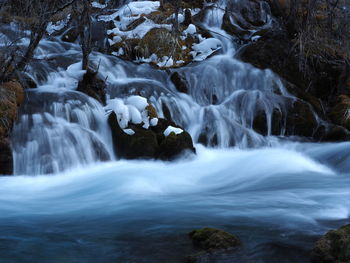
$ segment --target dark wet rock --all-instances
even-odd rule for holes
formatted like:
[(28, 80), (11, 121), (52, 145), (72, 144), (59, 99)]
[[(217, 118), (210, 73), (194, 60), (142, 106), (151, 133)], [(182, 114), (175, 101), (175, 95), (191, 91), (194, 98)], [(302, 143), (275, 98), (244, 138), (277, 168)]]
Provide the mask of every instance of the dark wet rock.
[[(268, 135), (268, 120), (265, 111), (258, 111), (255, 116), (255, 117), (253, 121), (253, 129), (257, 132), (263, 135)], [(270, 122), (271, 128), (271, 135), (281, 135), (281, 132), (284, 125), (283, 120), (284, 119), (283, 114), (280, 109), (274, 109), (272, 113), (271, 124)]]
[(194, 230), (189, 233), (189, 236), (193, 242), (194, 246), (203, 250), (210, 251), (220, 249), (227, 249), (236, 247), (242, 244), (241, 243), (240, 240), (235, 236), (222, 230), (213, 228), (204, 228), (202, 229)]
[(285, 80), (299, 87), (307, 87), (308, 82), (303, 73), (304, 72), (299, 71), (297, 56), (293, 51), (293, 44), (282, 31), (272, 31), (262, 36), (259, 40), (244, 47), (240, 50), (238, 55), (241, 60), (262, 69), (271, 69)]
[(191, 10), (189, 9), (185, 9), (184, 16), (184, 20), (183, 24), (184, 26), (188, 26), (193, 23), (192, 18)]
[(193, 146), (192, 138), (191, 137), (186, 131), (184, 131), (180, 134), (170, 133), (170, 135), (166, 136), (162, 135), (165, 137), (160, 141), (158, 153), (158, 158), (164, 160), (171, 160), (175, 158), (185, 151), (187, 150), (188, 151), (192, 153), (195, 153), (195, 149)]
[[(162, 119), (158, 119), (158, 124), (148, 129), (143, 128), (141, 124), (129, 124), (128, 128), (133, 130), (134, 134), (130, 135), (124, 132), (119, 125), (116, 114), (112, 112), (108, 119), (109, 124), (111, 128), (114, 147), (116, 155), (121, 158), (130, 159), (151, 159), (172, 160), (176, 158), (186, 151), (193, 153), (195, 153), (191, 136), (185, 131), (180, 134), (171, 133), (167, 137), (163, 134), (166, 128), (170, 126), (181, 128), (168, 120)], [(155, 114), (151, 112), (150, 114)]]
[(11, 175), (13, 172), (13, 162), (12, 151), (10, 145), (8, 141), (4, 140), (5, 141), (0, 141), (0, 176), (3, 175)]
[(350, 97), (346, 95), (340, 95), (337, 99), (334, 106), (332, 107), (330, 111), (329, 116), (335, 124), (341, 125), (350, 130)]
[(328, 232), (316, 242), (315, 246), (311, 254), (311, 263), (350, 263), (350, 224), (342, 227), (336, 230), (332, 230)]
[(286, 123), (286, 136), (298, 135), (296, 136), (312, 137), (318, 126), (318, 123), (315, 115), (310, 105), (302, 100), (295, 100), (292, 104), (287, 114)]
[(165, 119), (169, 120), (169, 122), (172, 118), (171, 119), (171, 114), (169, 109), (167, 105), (164, 103), (162, 103), (162, 109)]
[(175, 86), (178, 91), (184, 93), (188, 93), (188, 85), (186, 79), (178, 72), (173, 72), (170, 78), (172, 82)]
[(105, 105), (106, 103), (106, 85), (105, 81), (99, 78), (98, 73), (93, 71), (89, 69), (84, 75), (82, 80), (80, 82), (79, 80), (77, 91), (83, 92), (84, 93), (100, 102), (101, 104)]
[[(239, 239), (233, 235), (224, 231), (218, 229), (210, 228), (204, 228), (202, 229), (195, 230), (189, 233), (189, 236), (192, 240), (193, 244), (195, 248), (200, 250), (197, 253), (190, 255), (185, 258), (185, 263), (198, 263), (221, 262), (232, 262), (224, 260), (226, 258), (228, 259), (232, 257), (232, 254), (238, 252), (234, 249), (242, 245)], [(224, 261), (220, 261), (221, 258)]]
[(69, 28), (66, 32), (65, 31), (61, 38), (62, 41), (71, 43), (75, 42), (78, 38), (79, 37), (79, 33), (77, 27), (73, 27)]
[(325, 142), (336, 142), (349, 141), (350, 139), (350, 132), (345, 128), (341, 126), (331, 124), (327, 126), (321, 126), (317, 131), (314, 136), (314, 137), (320, 141)]
[(226, 11), (223, 17), (223, 21), (222, 28), (224, 30), (231, 35), (236, 37), (245, 39), (246, 38), (250, 35), (250, 31), (246, 29), (244, 29), (237, 25), (233, 23), (232, 22), (231, 13), (230, 13)]

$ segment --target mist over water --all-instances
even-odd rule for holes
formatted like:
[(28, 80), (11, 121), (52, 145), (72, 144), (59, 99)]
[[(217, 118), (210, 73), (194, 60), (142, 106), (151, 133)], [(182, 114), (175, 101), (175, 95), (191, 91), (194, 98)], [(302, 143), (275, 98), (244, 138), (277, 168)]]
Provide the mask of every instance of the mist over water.
[[(218, 258), (214, 262), (308, 262), (308, 254), (318, 236), (348, 220), (350, 216), (350, 143), (326, 144), (299, 143), (271, 135), (272, 116), (274, 108), (284, 112), (286, 104), (295, 98), (286, 91), (280, 79), (271, 70), (259, 70), (234, 58), (238, 45), (221, 29), (222, 11), (218, 10), (207, 13), (203, 23), (223, 45), (221, 51), (205, 61), (170, 70), (183, 73), (188, 84), (189, 94), (179, 93), (170, 80), (168, 73), (146, 64), (137, 64), (97, 52), (91, 54), (92, 63), (99, 66), (99, 75), (108, 82), (107, 99), (121, 98), (131, 95), (143, 95), (155, 106), (160, 117), (164, 117), (164, 107), (168, 109), (173, 120), (188, 131), (196, 144), (197, 155), (186, 155), (174, 162), (117, 160), (112, 148), (112, 140), (105, 110), (99, 102), (75, 90), (78, 82), (84, 73), (80, 69), (81, 52), (78, 44), (65, 43), (57, 38), (43, 39), (35, 57), (45, 59), (34, 62), (27, 72), (39, 87), (26, 92), (26, 101), (21, 109), (19, 121), (15, 126), (12, 137), (16, 177), (0, 177), (0, 262), (146, 262), (183, 262), (183, 257), (195, 252), (186, 234), (193, 229), (210, 226), (224, 229), (237, 235), (245, 245), (237, 251)], [(266, 116), (267, 137), (261, 135), (253, 130), (253, 118), (262, 111)], [(207, 138), (207, 147), (198, 143), (203, 132)], [(278, 134), (283, 137), (286, 128), (282, 125)], [(219, 3), (225, 7), (226, 0)]]

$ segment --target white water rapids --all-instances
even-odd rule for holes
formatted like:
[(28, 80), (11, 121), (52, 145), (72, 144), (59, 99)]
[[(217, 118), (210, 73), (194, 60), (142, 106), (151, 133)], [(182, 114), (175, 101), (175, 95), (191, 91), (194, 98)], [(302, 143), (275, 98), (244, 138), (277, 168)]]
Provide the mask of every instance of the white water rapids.
[[(235, 234), (242, 240), (244, 246), (234, 253), (214, 258), (212, 262), (308, 262), (308, 254), (318, 236), (331, 228), (337, 227), (350, 219), (350, 143), (328, 144), (298, 143), (270, 135), (273, 109), (285, 110), (285, 101), (294, 99), (284, 88), (279, 78), (269, 70), (259, 70), (234, 58), (237, 47), (232, 38), (221, 29), (222, 11), (209, 12), (204, 22), (205, 27), (219, 34), (213, 35), (223, 43), (221, 52), (203, 62), (194, 63), (177, 70), (185, 75), (190, 94), (179, 93), (171, 82), (168, 73), (145, 64), (139, 65), (97, 52), (91, 54), (92, 63), (99, 66), (99, 74), (108, 84), (108, 98), (123, 97), (137, 94), (148, 98), (155, 106), (160, 116), (164, 116), (164, 104), (168, 109), (173, 120), (188, 130), (196, 143), (197, 155), (186, 156), (175, 162), (117, 160), (113, 153), (111, 136), (103, 105), (74, 89), (83, 73), (79, 70), (81, 55), (79, 44), (62, 43), (58, 38), (43, 39), (36, 53), (37, 61), (33, 63), (27, 73), (38, 83), (38, 88), (26, 92), (26, 102), (21, 109), (21, 114), (12, 136), (16, 177), (0, 177), (0, 262), (48, 262), (52, 263), (95, 262), (146, 262), (183, 262), (184, 256), (195, 253), (187, 234), (191, 229), (211, 226), (223, 229)], [(267, 137), (252, 130), (254, 115), (263, 110), (266, 115)], [(207, 136), (208, 148), (197, 143), (203, 130)], [(284, 136), (283, 124), (278, 134)]]

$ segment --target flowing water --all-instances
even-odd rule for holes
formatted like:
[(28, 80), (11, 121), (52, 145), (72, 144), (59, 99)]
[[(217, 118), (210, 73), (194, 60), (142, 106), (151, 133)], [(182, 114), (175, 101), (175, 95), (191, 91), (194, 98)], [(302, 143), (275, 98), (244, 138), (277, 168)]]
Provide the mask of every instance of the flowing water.
[[(194, 63), (177, 70), (185, 74), (189, 89), (188, 94), (179, 93), (171, 82), (168, 73), (145, 64), (140, 65), (96, 52), (91, 53), (91, 62), (99, 66), (99, 75), (108, 82), (108, 99), (136, 94), (147, 97), (155, 106), (161, 117), (167, 108), (173, 120), (189, 131), (197, 144), (204, 131), (209, 147), (196, 144), (197, 156), (187, 156), (173, 163), (154, 161), (118, 161), (112, 150), (112, 141), (105, 111), (101, 104), (74, 89), (83, 73), (80, 69), (80, 45), (61, 42), (58, 38), (43, 39), (36, 53), (36, 60), (27, 71), (39, 88), (26, 91), (26, 101), (12, 135), (16, 177), (0, 177), (0, 262), (182, 262), (184, 257), (195, 252), (186, 234), (193, 229), (210, 226), (221, 228), (237, 235), (245, 245), (240, 249), (212, 257), (212, 262), (308, 262), (308, 254), (318, 236), (333, 227), (338, 227), (350, 218), (350, 167), (349, 163), (350, 143), (328, 144), (297, 143), (270, 135), (273, 109), (286, 110), (286, 102), (294, 99), (284, 88), (279, 78), (268, 70), (260, 70), (239, 61), (234, 56), (239, 46), (221, 28), (222, 10), (208, 12), (203, 24), (223, 43), (221, 52), (203, 62)], [(267, 137), (252, 130), (254, 117), (262, 111), (266, 114)], [(283, 136), (284, 126), (278, 133)]]

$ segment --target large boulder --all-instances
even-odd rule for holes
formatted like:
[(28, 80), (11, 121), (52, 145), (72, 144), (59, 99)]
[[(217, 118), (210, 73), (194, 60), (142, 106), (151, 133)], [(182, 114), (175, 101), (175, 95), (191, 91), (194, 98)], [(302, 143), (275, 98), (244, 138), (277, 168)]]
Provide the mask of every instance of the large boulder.
[(176, 158), (186, 151), (193, 153), (195, 153), (191, 136), (184, 130), (180, 133), (170, 132), (169, 134), (165, 134), (166, 129), (170, 126), (183, 129), (170, 121), (163, 119), (158, 119), (158, 125), (148, 127), (148, 129), (144, 128), (142, 124), (135, 124), (129, 123), (127, 129), (122, 129), (119, 124), (117, 116), (113, 111), (108, 118), (109, 125), (111, 128), (114, 147), (115, 152), (118, 157), (128, 159), (151, 159), (172, 160)]
[(336, 230), (332, 230), (328, 232), (316, 242), (315, 246), (312, 251), (311, 256), (311, 262), (316, 263), (350, 263), (350, 223)]

